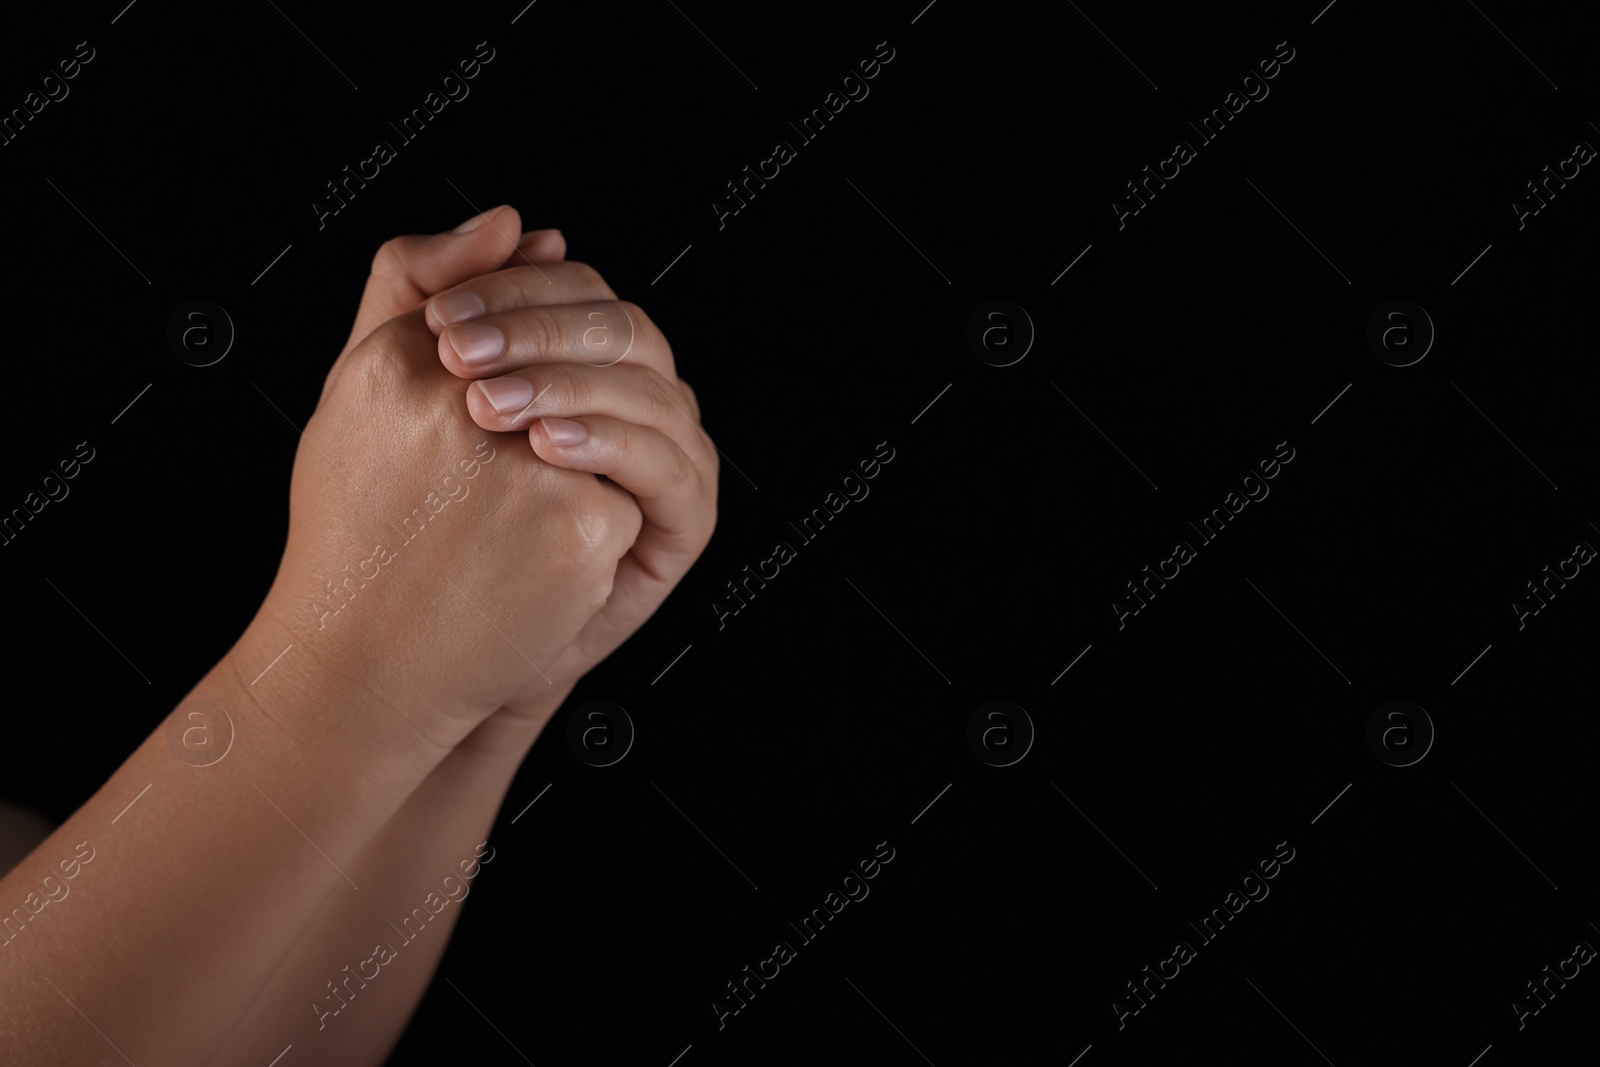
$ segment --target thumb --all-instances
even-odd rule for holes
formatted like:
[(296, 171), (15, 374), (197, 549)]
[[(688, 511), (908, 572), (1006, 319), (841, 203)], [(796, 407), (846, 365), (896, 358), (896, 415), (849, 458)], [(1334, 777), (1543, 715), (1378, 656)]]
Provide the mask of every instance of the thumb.
[(408, 283), (420, 293), (419, 301), (483, 274), (498, 270), (517, 252), (522, 238), (520, 213), (509, 205), (502, 205), (470, 217), (452, 231), (433, 235), (396, 237), (398, 265), (390, 266), (403, 272)]
[(520, 212), (507, 204), (470, 217), (453, 231), (429, 235), (401, 235), (384, 242), (375, 254), (349, 339), (342, 351), (347, 352), (383, 323), (416, 307), (431, 296), (476, 277), (521, 262), (550, 262), (563, 258), (566, 243), (557, 230), (543, 230), (520, 235)]
[[(418, 299), (395, 313), (410, 310), (420, 302), (483, 274), (523, 265), (558, 262), (564, 258), (567, 250), (564, 237), (558, 229), (542, 229), (519, 234), (520, 214), (514, 207), (503, 205), (471, 217), (450, 232), (433, 235), (395, 237), (394, 247), (383, 269), (387, 272), (401, 274), (406, 285), (420, 293)], [(375, 260), (374, 274), (380, 269)]]
[(447, 234), (397, 239), (416, 243), (415, 252), (407, 245), (399, 251), (418, 260), (411, 269), (411, 280), (421, 292), (424, 300), (482, 274), (523, 265), (558, 262), (565, 257), (567, 249), (564, 237), (559, 229), (541, 229), (519, 234), (520, 214), (508, 204), (471, 217)]
[(428, 235), (402, 235), (385, 242), (374, 258), (368, 285), (369, 293), (376, 285), (406, 296), (416, 293), (415, 299), (389, 316), (409, 311), (420, 301), (478, 275), (496, 270), (514, 248), (520, 235), (520, 213), (510, 205), (503, 205), (472, 216), (452, 231)]

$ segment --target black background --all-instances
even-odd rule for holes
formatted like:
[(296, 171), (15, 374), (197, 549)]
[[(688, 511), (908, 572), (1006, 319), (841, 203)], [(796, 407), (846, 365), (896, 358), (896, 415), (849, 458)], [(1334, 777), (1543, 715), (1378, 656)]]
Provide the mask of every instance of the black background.
[[(490, 840), (497, 849), (444, 959), (436, 980), (391, 1062), (426, 1063), (448, 1050), (480, 1063), (1027, 1063), (1139, 1063), (1215, 1055), (1278, 1063), (1541, 1063), (1592, 1038), (1600, 980), (1585, 970), (1520, 1031), (1508, 1002), (1597, 929), (1591, 662), (1599, 580), (1586, 568), (1520, 631), (1509, 601), (1581, 541), (1600, 544), (1594, 473), (1593, 245), (1600, 180), (1586, 167), (1519, 231), (1512, 198), (1581, 140), (1600, 145), (1592, 38), (1572, 14), (1463, 3), (1414, 10), (1359, 0), (1232, 8), (834, 3), (734, 10), (684, 3), (443, 5), (420, 16), (281, 3), (193, 9), (143, 0), (5, 16), (0, 105), (8, 110), (83, 39), (97, 56), (1, 153), (10, 325), (0, 506), (9, 511), (84, 439), (97, 458), (0, 553), (7, 631), (0, 794), (65, 819), (231, 645), (268, 589), (283, 546), (296, 435), (347, 332), (374, 248), (393, 233), (447, 230), (478, 210), (513, 202), (528, 228), (550, 225), (663, 328), (725, 459), (715, 540), (655, 618), (581, 684), (523, 767)], [(720, 630), (711, 600), (880, 441), (896, 454), (857, 501)], [(880, 840), (896, 859), (721, 1031), (708, 1003)], [(1296, 851), (1270, 889), (1120, 1031), (1111, 1002), (1282, 840)], [(479, 78), (321, 230), (309, 204), (481, 40), (497, 54)], [(709, 201), (884, 40), (895, 56), (818, 138), (720, 229)], [(1110, 601), (1283, 441), (1295, 459), (1122, 630)], [(625, 706), (638, 736), (622, 763), (590, 768), (565, 743), (567, 710), (593, 698)], [(166, 346), (167, 316), (192, 298), (226, 307), (238, 336), (222, 363), (194, 369)], [(1367, 716), (1391, 698), (1425, 707), (1438, 734), (1425, 760), (1395, 769), (1367, 747)], [(991, 698), (1025, 707), (1038, 736), (1019, 764), (988, 767), (966, 746), (967, 717)], [(1364, 341), (1369, 313), (1394, 298), (1425, 307), (1438, 338), (1419, 364), (1390, 367)], [(1020, 363), (991, 367), (966, 344), (969, 315), (991, 298), (1024, 306), (1037, 336)], [(1284, 40), (1295, 56), (1211, 145), (1186, 130)], [(1182, 137), (1198, 156), (1120, 230), (1110, 200)], [(204, 886), (199, 872), (174, 872), (174, 894)]]

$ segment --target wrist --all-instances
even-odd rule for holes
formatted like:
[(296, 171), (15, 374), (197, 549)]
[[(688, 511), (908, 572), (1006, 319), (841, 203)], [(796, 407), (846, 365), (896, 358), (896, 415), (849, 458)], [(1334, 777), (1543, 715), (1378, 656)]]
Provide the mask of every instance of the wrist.
[(271, 595), (213, 674), (223, 674), (233, 697), (296, 750), (329, 750), (366, 753), (363, 758), (425, 773), (449, 752), (450, 745), (420, 728), (426, 709), (402, 704), (389, 692), (375, 684), (364, 660), (341, 649), (321, 648), (299, 628), (289, 624)]
[(520, 696), (497, 711), (478, 726), (457, 746), (456, 751), (489, 769), (508, 769), (514, 773), (538, 739), (549, 726), (573, 689), (575, 682), (569, 682), (550, 689), (540, 686), (536, 696)]

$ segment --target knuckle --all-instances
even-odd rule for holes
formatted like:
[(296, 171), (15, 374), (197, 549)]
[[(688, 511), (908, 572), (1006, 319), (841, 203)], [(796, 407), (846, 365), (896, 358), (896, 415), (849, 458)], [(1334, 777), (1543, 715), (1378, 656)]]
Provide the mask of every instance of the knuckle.
[(401, 235), (389, 239), (382, 243), (375, 252), (370, 268), (373, 275), (391, 275), (404, 274), (405, 268), (404, 246), (407, 239)]
[(663, 378), (659, 373), (650, 368), (641, 367), (639, 372), (644, 376), (648, 387), (644, 390), (649, 398), (648, 419), (656, 425), (667, 425), (670, 418), (675, 414), (670, 396)]
[(644, 309), (632, 301), (620, 300), (619, 306), (634, 325), (635, 333), (635, 344), (646, 349), (658, 349), (665, 355), (667, 368), (671, 369), (673, 365), (673, 357), (670, 344), (664, 333)]
[(677, 490), (694, 483), (697, 479), (697, 473), (691, 461), (682, 449), (674, 446), (672, 450), (673, 459), (670, 465), (669, 477), (671, 489)]
[(586, 378), (578, 374), (570, 366), (563, 364), (554, 364), (549, 369), (553, 374), (550, 397), (558, 409), (572, 413), (586, 412), (593, 406), (591, 385)]
[(518, 326), (525, 343), (539, 354), (561, 351), (563, 345), (563, 329), (556, 316), (546, 306), (535, 306), (521, 309), (518, 313)]
[(604, 582), (605, 590), (599, 597), (599, 602), (604, 603), (618, 561), (626, 552), (627, 525), (622, 519), (613, 494), (592, 475), (581, 475), (585, 483), (573, 494), (577, 498), (566, 513), (568, 520), (564, 525), (565, 551), (576, 568), (594, 582)]
[(508, 288), (514, 295), (518, 304), (532, 303), (546, 298), (544, 294), (550, 283), (547, 274), (541, 274), (541, 268), (532, 265), (520, 264), (502, 269), (497, 275), (504, 280)]
[(701, 419), (701, 409), (696, 392), (686, 381), (678, 378), (678, 383), (689, 405), (689, 411), (694, 421), (698, 425)]
[(381, 396), (391, 396), (409, 382), (411, 377), (409, 366), (403, 357), (406, 332), (404, 324), (392, 319), (380, 325), (350, 353), (349, 357), (354, 367), (358, 369), (360, 379)]
[(614, 549), (617, 541), (616, 525), (606, 508), (590, 507), (573, 509), (569, 526), (570, 544), (576, 559), (585, 567), (603, 571), (613, 570), (618, 554)]
[(415, 432), (434, 435), (440, 439), (458, 432), (467, 414), (460, 381), (428, 377), (417, 373), (414, 348), (419, 340), (401, 323), (393, 320), (380, 326), (356, 349), (349, 354), (349, 385), (339, 387), (355, 390), (354, 400), (364, 409), (374, 413), (404, 413), (405, 423)]
[(644, 333), (659, 334), (659, 330), (646, 312), (637, 304), (628, 300), (618, 300), (616, 303), (618, 310), (624, 312), (624, 318), (631, 320), (637, 329)]
[(606, 451), (615, 458), (615, 462), (618, 467), (626, 462), (626, 457), (636, 454), (640, 444), (634, 424), (617, 418), (610, 428), (613, 438)]
[(570, 567), (590, 575), (603, 571), (609, 574), (625, 549), (617, 544), (621, 533), (614, 500), (603, 485), (593, 474), (559, 468), (537, 460), (524, 466), (527, 499), (542, 501), (541, 512), (554, 519), (546, 525), (555, 554)]
[(565, 262), (575, 284), (583, 290), (594, 292), (598, 294), (609, 295), (611, 290), (598, 270), (586, 263), (570, 260)]

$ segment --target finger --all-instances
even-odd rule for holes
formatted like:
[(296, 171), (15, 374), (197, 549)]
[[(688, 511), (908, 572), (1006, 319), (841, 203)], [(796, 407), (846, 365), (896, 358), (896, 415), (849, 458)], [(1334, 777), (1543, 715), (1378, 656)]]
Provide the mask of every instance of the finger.
[[(497, 231), (507, 229), (514, 233), (520, 224), (520, 214), (511, 206), (502, 206), (469, 219), (453, 231), (430, 235), (401, 235), (382, 244), (374, 256), (349, 337), (340, 353), (342, 357), (389, 319), (413, 309), (434, 294), (496, 269), (503, 258), (504, 243)], [(523, 240), (531, 255), (556, 253), (555, 259), (565, 254), (565, 242), (557, 230), (534, 231)]]
[[(520, 232), (520, 216), (516, 209), (505, 205), (468, 219), (453, 231), (438, 234), (396, 236), (380, 246), (373, 259), (353, 334), (357, 342), (381, 322), (410, 309), (429, 296), (496, 269), (505, 257), (505, 240), (500, 231)], [(361, 316), (371, 305), (376, 313), (389, 312), (362, 331)]]
[(529, 306), (618, 299), (595, 268), (576, 261), (563, 260), (542, 265), (525, 265), (482, 275), (439, 294), (428, 302), (425, 320), (436, 336), (445, 326)]
[(701, 411), (697, 395), (688, 382), (679, 378), (674, 380), (687, 401), (688, 416), (695, 425), (699, 427), (701, 420)]
[(631, 362), (605, 368), (566, 362), (521, 370), (508, 375), (479, 381), (467, 389), (468, 411), (478, 426), (488, 431), (509, 432), (525, 430), (542, 417), (575, 418), (593, 413), (657, 430), (670, 438), (703, 469), (714, 463), (714, 446), (689, 411), (681, 382), (667, 379), (651, 367)]
[[(567, 244), (560, 230), (551, 228), (531, 231), (524, 234), (513, 252), (500, 264), (498, 269), (508, 269), (519, 266), (556, 262), (566, 258)], [(460, 279), (456, 284), (467, 279)]]
[[(499, 225), (499, 220), (495, 220), (494, 229), (498, 242), (498, 247), (504, 257), (500, 262), (479, 273), (484, 274), (497, 270), (520, 266), (525, 266), (538, 270), (540, 264), (560, 261), (566, 254), (566, 240), (558, 229), (549, 228), (530, 231), (519, 236), (516, 230)], [(468, 279), (459, 277), (450, 284), (455, 285)], [(427, 295), (433, 295), (446, 287), (442, 286)]]
[(622, 301), (534, 306), (446, 327), (437, 339), (440, 359), (450, 372), (465, 379), (495, 377), (517, 369), (555, 362), (577, 362), (597, 366), (613, 366), (625, 360), (650, 366), (665, 376), (675, 376), (670, 345), (652, 321), (636, 306)]
[(686, 556), (692, 559), (707, 543), (714, 518), (711, 489), (703, 473), (676, 442), (660, 431), (604, 415), (587, 415), (577, 419), (546, 418), (533, 423), (528, 433), (535, 454), (554, 466), (604, 475), (636, 498), (646, 523), (632, 549), (649, 569), (671, 570)]
[(381, 249), (379, 259), (391, 259), (393, 263), (375, 264), (375, 271), (387, 267), (388, 273), (403, 274), (425, 295), (431, 295), (495, 268), (496, 262), (504, 258), (507, 235), (520, 236), (520, 213), (508, 204), (472, 216), (447, 233), (423, 236), (401, 236), (388, 243), (394, 257), (384, 257)]

